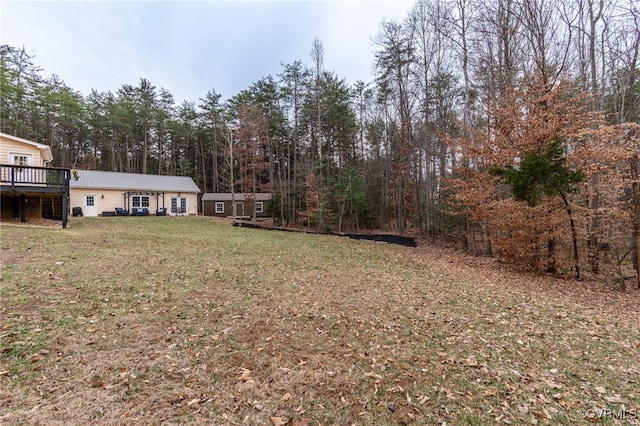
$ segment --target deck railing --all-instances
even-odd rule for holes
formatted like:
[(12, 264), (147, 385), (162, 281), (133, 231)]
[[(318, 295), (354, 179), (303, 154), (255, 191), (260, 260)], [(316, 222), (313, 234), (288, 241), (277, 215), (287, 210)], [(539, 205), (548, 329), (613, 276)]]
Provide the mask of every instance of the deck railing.
[(67, 168), (29, 166), (0, 164), (0, 182), (3, 186), (7, 185), (14, 189), (18, 189), (25, 186), (48, 188), (58, 188), (62, 191), (69, 188), (69, 182), (71, 174), (71, 170)]

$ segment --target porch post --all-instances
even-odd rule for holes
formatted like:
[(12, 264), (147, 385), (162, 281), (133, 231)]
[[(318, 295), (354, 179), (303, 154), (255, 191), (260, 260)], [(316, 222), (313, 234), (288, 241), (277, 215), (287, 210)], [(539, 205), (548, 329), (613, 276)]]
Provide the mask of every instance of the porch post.
[(26, 198), (25, 194), (21, 194), (23, 195), (20, 195), (19, 204), (19, 208), (20, 222), (25, 224), (26, 220)]
[(69, 192), (64, 192), (62, 198), (62, 223), (63, 229), (67, 229), (68, 215), (68, 210)]
[(62, 173), (63, 190), (62, 195), (62, 223), (63, 229), (67, 229), (68, 215), (68, 206), (70, 194), (70, 170), (63, 170)]

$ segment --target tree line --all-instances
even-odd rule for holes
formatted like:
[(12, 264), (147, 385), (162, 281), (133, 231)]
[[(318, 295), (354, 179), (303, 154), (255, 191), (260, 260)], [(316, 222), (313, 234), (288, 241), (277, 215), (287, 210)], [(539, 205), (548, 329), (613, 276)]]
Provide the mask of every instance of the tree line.
[(204, 192), (274, 192), (271, 211), (278, 224), (312, 227), (321, 231), (375, 228), (461, 244), (475, 254), (494, 255), (526, 269), (583, 275), (585, 271), (613, 276), (622, 284), (638, 277), (640, 226), (640, 158), (638, 56), (640, 48), (640, 11), (637, 3), (629, 0), (419, 0), (403, 19), (383, 21), (374, 40), (376, 78), (351, 84), (325, 68), (323, 43), (317, 39), (312, 42), (309, 58), (282, 65), (280, 74), (265, 76), (226, 101), (213, 88), (200, 99), (176, 104), (171, 93), (142, 77), (137, 84), (123, 84), (118, 90), (80, 95), (57, 76), (45, 77), (25, 49), (1, 46), (0, 127), (1, 131), (51, 145), (56, 166), (142, 173), (191, 176)]

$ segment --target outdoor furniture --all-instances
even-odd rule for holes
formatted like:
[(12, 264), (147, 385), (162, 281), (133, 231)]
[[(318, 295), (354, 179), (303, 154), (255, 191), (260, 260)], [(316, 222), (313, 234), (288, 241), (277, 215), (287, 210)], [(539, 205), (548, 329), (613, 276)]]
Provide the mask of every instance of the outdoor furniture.
[(135, 207), (132, 210), (132, 215), (137, 216), (145, 216), (149, 215), (149, 211), (147, 207), (141, 207), (143, 208)]
[(159, 208), (156, 212), (156, 216), (166, 216), (166, 213), (167, 209), (165, 208)]
[(116, 207), (115, 210), (115, 214), (118, 216), (128, 216), (129, 214), (130, 213), (126, 210), (120, 207)]

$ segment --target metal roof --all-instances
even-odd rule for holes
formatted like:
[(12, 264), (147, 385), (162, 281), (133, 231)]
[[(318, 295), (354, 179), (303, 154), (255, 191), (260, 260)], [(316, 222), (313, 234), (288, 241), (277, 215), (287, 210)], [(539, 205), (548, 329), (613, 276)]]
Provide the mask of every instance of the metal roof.
[(70, 179), (70, 188), (84, 188), (111, 189), (131, 191), (185, 192), (198, 193), (202, 192), (190, 177), (182, 176), (170, 176), (100, 171), (78, 170), (79, 180)]
[[(203, 201), (216, 201), (220, 202), (225, 201), (232, 201), (232, 193), (204, 193), (201, 199)], [(256, 201), (269, 201), (272, 197), (272, 193), (255, 193)], [(246, 197), (250, 197), (254, 195), (253, 193), (235, 193), (234, 195), (236, 201), (243, 201)]]

